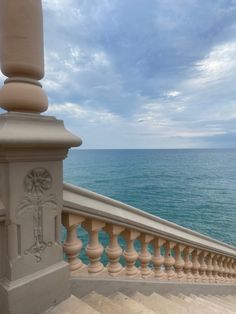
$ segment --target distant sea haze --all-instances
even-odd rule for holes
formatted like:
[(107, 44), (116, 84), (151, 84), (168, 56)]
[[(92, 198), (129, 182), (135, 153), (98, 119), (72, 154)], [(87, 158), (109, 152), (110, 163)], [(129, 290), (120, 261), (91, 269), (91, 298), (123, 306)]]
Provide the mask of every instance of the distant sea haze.
[(64, 163), (64, 180), (68, 182), (124, 202), (165, 219), (225, 242), (236, 246), (236, 150), (185, 150), (179, 149), (177, 150), (72, 150)]

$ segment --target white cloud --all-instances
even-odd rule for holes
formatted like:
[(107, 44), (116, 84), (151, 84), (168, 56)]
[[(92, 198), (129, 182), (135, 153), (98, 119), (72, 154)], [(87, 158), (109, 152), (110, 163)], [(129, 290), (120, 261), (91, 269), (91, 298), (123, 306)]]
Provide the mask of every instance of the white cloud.
[(227, 79), (231, 76), (235, 76), (236, 64), (236, 57), (235, 59), (236, 51), (236, 42), (233, 41), (213, 47), (209, 54), (204, 58), (200, 61), (196, 62), (193, 69), (195, 72), (193, 76), (187, 83), (196, 87), (196, 88), (200, 86), (205, 89), (209, 84), (221, 83), (222, 80)]
[(121, 119), (120, 117), (108, 111), (104, 110), (94, 110), (90, 108), (73, 103), (65, 103), (61, 104), (51, 104), (48, 109), (47, 113), (54, 114), (58, 114), (65, 115), (78, 120), (84, 120), (84, 122), (95, 123), (115, 123), (120, 121)]
[(180, 91), (172, 90), (173, 91), (168, 91), (165, 95), (165, 96), (170, 97), (176, 97), (182, 94), (181, 93)]

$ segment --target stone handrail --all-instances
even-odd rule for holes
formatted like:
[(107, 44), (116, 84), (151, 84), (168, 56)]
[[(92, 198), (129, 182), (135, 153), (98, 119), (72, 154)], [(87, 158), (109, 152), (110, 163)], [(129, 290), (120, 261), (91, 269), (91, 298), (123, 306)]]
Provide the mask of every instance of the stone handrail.
[[(115, 200), (69, 184), (64, 184), (63, 195), (63, 207), (62, 222), (67, 230), (67, 237), (64, 243), (64, 251), (67, 256), (71, 271), (75, 274), (107, 274), (111, 276), (122, 276), (148, 278), (149, 277), (164, 280), (176, 280), (217, 283), (225, 282), (236, 283), (236, 248), (165, 220)], [(78, 237), (78, 227), (85, 229), (89, 235), (89, 241), (86, 249), (86, 253), (89, 259), (89, 266), (85, 265), (78, 257), (83, 246), (82, 242)], [(100, 261), (105, 248), (100, 244), (98, 235), (101, 230), (109, 234), (109, 244), (105, 250), (108, 261), (106, 268)], [(124, 239), (126, 246), (123, 252), (118, 242), (118, 235)], [(141, 249), (138, 253), (134, 244), (135, 239), (139, 241)], [(125, 261), (125, 267), (121, 266), (120, 259), (123, 254)], [(136, 266), (139, 260), (140, 267)]]

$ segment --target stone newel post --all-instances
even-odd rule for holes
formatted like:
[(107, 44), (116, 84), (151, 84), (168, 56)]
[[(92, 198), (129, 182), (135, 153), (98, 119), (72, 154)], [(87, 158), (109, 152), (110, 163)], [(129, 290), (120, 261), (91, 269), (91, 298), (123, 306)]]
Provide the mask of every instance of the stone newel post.
[(0, 94), (0, 106), (8, 111), (42, 112), (48, 109), (47, 97), (41, 87), (41, 84), (37, 81), (43, 78), (44, 74), (43, 36), (42, 9), (41, 1), (23, 0), (19, 1), (13, 0), (0, 0), (0, 20), (1, 34), (0, 38), (1, 56), (1, 70), (8, 78), (5, 82)]
[(42, 11), (41, 0), (0, 0), (0, 60), (2, 72), (8, 77), (0, 91), (0, 106), (9, 112), (0, 115), (0, 213), (2, 218), (5, 213), (5, 220), (0, 218), (0, 309), (1, 313), (25, 314), (40, 313), (54, 304), (58, 303), (69, 296), (69, 277), (68, 266), (63, 260), (62, 248), (60, 238), (63, 182), (62, 163), (70, 147), (80, 145), (82, 141), (64, 128), (63, 122), (48, 116), (43, 116), (39, 114), (47, 109), (47, 98), (38, 80), (44, 76)]

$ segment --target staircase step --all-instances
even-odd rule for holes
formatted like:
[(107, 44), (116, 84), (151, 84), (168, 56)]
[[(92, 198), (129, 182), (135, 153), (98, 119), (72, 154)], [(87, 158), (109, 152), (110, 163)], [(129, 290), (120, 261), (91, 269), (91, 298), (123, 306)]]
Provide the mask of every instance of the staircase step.
[(169, 299), (174, 302), (178, 303), (180, 305), (185, 306), (189, 304), (190, 303), (185, 300), (179, 297), (174, 295), (169, 294), (167, 295), (168, 299)]
[(130, 313), (139, 314), (154, 314), (156, 313), (142, 304), (143, 303), (137, 302), (133, 299), (127, 296), (120, 292), (118, 292), (116, 293), (109, 298), (116, 303), (120, 304), (126, 313), (132, 314)]
[(80, 313), (87, 314), (99, 314), (101, 313), (97, 311), (81, 300), (76, 297), (72, 295), (67, 299), (54, 307), (53, 307), (45, 312), (43, 313), (46, 314), (82, 314)]
[[(191, 297), (195, 299), (197, 301), (208, 309), (212, 311), (212, 313), (216, 313), (223, 314), (221, 313), (228, 314), (235, 314), (235, 312), (225, 308), (225, 307), (219, 305), (214, 302), (210, 302), (210, 301), (203, 298), (199, 296), (191, 295)], [(210, 311), (209, 313), (211, 313)]]
[(171, 308), (167, 306), (166, 307), (166, 302), (161, 302), (160, 300), (156, 300), (152, 298), (149, 297), (151, 296), (145, 296), (138, 292), (137, 292), (131, 297), (136, 301), (142, 303), (143, 305), (157, 313), (164, 314), (182, 314), (186, 312), (180, 311), (179, 311), (176, 309)]
[(162, 296), (156, 293), (152, 293), (149, 298), (151, 300), (154, 302), (158, 302), (163, 304), (164, 305), (168, 308), (174, 311), (175, 313), (188, 314), (185, 309), (183, 305), (179, 304), (178, 303), (173, 301), (168, 298), (168, 296)]
[[(82, 298), (83, 301), (102, 314), (124, 314), (125, 309), (121, 306), (112, 302), (109, 298), (95, 292), (92, 292)], [(81, 314), (83, 313), (82, 311)]]
[(201, 299), (200, 297), (194, 295), (190, 296), (182, 295), (184, 294), (179, 294), (179, 298), (181, 298), (188, 303), (187, 307), (187, 311), (190, 313), (212, 314), (222, 314), (222, 310), (219, 310), (219, 307), (215, 308), (214, 304), (211, 304), (211, 303)]
[(229, 296), (225, 296), (221, 298), (231, 303), (232, 304), (236, 304), (236, 295), (227, 295)]
[(236, 304), (231, 303), (231, 302), (215, 296), (205, 296), (201, 295), (201, 297), (206, 299), (210, 301), (211, 302), (215, 303), (232, 311), (236, 311)]
[(156, 314), (218, 314), (236, 314), (236, 296), (234, 295), (221, 296), (211, 295), (187, 295), (181, 294), (177, 295), (168, 294), (164, 296), (154, 293), (148, 296), (142, 294), (137, 292), (131, 297), (127, 296), (121, 292), (117, 292), (110, 296), (106, 297), (95, 292), (92, 292), (80, 299), (72, 295), (68, 299), (44, 312), (43, 314)]

